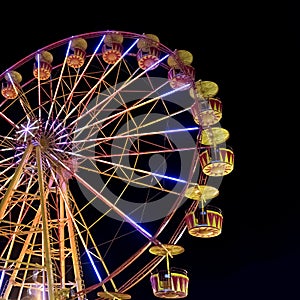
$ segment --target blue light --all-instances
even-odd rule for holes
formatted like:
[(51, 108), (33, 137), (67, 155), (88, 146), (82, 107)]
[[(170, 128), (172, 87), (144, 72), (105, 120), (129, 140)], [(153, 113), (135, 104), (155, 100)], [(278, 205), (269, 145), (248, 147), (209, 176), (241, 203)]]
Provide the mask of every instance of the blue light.
[(103, 42), (105, 37), (105, 35), (104, 35), (97, 46), (94, 52), (95, 53), (97, 53), (99, 48)]
[(0, 283), (0, 293), (2, 288), (2, 287), (5, 274), (5, 272), (3, 271), (1, 272)]
[(99, 281), (100, 283), (102, 280), (102, 279), (99, 273), (93, 260), (89, 251), (88, 249), (87, 252), (86, 252), (91, 263), (94, 270)]
[(126, 216), (126, 220), (130, 222), (128, 223), (134, 224), (134, 225), (136, 228), (137, 229), (149, 238), (149, 240), (152, 240), (153, 238), (153, 236), (149, 233), (142, 227), (132, 219), (130, 217)]
[(172, 133), (184, 131), (190, 131), (199, 130), (199, 127), (190, 127), (188, 128), (183, 128), (177, 129), (167, 130), (163, 132), (165, 133)]
[(186, 184), (187, 182), (188, 181), (177, 178), (169, 176), (163, 175), (156, 173), (152, 173), (154, 172), (150, 173), (154, 176), (162, 178), (167, 179), (178, 182)]

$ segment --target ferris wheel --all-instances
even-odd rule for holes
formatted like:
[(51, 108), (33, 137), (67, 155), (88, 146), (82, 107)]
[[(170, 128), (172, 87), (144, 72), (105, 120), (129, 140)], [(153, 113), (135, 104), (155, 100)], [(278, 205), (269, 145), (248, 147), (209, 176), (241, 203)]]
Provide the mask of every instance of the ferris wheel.
[[(100, 299), (130, 299), (130, 289), (148, 275), (154, 295), (161, 298), (182, 298), (187, 296), (189, 278), (185, 270), (171, 266), (171, 259), (185, 250), (178, 243), (186, 228), (192, 236), (207, 238), (219, 235), (222, 229), (222, 212), (208, 203), (219, 194), (218, 188), (224, 176), (233, 171), (234, 153), (224, 145), (230, 134), (218, 124), (222, 115), (222, 103), (216, 96), (219, 88), (215, 82), (196, 80), (192, 54), (185, 50), (171, 50), (162, 44), (156, 35), (108, 30), (76, 35), (45, 46), (24, 58), (1, 74), (0, 133), (0, 299), (88, 299), (90, 294), (96, 292)], [(163, 260), (167, 263), (164, 272), (157, 271)]]

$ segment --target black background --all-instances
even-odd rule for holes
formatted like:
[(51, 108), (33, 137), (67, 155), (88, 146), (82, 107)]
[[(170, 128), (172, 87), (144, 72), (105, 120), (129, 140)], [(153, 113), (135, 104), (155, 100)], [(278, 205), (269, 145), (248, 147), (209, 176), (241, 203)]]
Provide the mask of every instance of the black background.
[[(184, 235), (181, 242), (186, 248), (178, 263), (189, 271), (190, 282), (188, 299), (297, 299), (298, 295), (300, 261), (299, 206), (298, 184), (299, 172), (298, 119), (299, 103), (299, 19), (296, 8), (289, 3), (279, 7), (251, 2), (206, 1), (202, 2), (183, 1), (179, 3), (160, 1), (118, 2), (110, 1), (50, 2), (27, 3), (6, 2), (1, 4), (0, 73), (24, 57), (44, 46), (70, 36), (87, 32), (107, 30), (116, 30), (140, 33), (151, 33), (157, 35), (162, 43), (172, 49), (185, 49), (193, 54), (197, 79), (215, 81), (219, 86), (219, 95), (223, 104), (223, 117), (220, 125), (230, 131), (230, 138), (227, 143), (235, 152), (235, 170), (222, 181), (219, 199), (224, 215), (223, 235), (213, 239), (203, 240)], [(141, 299), (148, 300), (154, 299), (148, 280), (144, 280), (130, 291), (133, 300)]]

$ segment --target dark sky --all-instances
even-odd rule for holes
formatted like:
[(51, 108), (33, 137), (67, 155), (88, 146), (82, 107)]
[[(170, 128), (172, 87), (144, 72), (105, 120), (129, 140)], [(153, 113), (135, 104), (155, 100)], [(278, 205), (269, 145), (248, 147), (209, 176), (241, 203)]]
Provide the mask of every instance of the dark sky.
[[(66, 7), (50, 2), (37, 5), (23, 4), (19, 6), (6, 3), (2, 9), (0, 73), (16, 62), (40, 48), (61, 39), (81, 33), (108, 30), (118, 30), (139, 33), (152, 33), (157, 35), (162, 43), (173, 49), (186, 49), (194, 55), (193, 65), (197, 73), (197, 79), (214, 81), (219, 84), (224, 113), (221, 125), (231, 133), (228, 143), (235, 152), (235, 170), (223, 179), (219, 203), (224, 213), (224, 225), (222, 235), (212, 240), (204, 240), (184, 235), (181, 242), (186, 250), (179, 261), (189, 272), (190, 284), (187, 300), (210, 299), (297, 299), (300, 263), (299, 206), (299, 196), (297, 192), (297, 182), (299, 166), (298, 134), (297, 115), (299, 95), (299, 23), (294, 8), (269, 7), (263, 8), (260, 3), (246, 2), (235, 4), (222, 1), (218, 3), (213, 1), (197, 2), (183, 1), (178, 4), (161, 2), (117, 3), (83, 1), (78, 3), (68, 1)], [(155, 300), (148, 278), (132, 289), (132, 299)]]

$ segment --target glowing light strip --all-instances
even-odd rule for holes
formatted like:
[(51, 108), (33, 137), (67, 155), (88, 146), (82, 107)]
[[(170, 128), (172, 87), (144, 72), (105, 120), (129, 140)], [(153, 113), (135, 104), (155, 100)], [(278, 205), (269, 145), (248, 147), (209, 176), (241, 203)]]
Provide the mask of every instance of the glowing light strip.
[[(17, 93), (15, 94), (19, 94), (19, 93), (13, 80), (10, 73), (8, 72), (7, 74), (12, 85), (14, 90)], [(27, 114), (26, 109), (22, 100), (22, 98), (20, 98), (20, 103), (23, 109), (25, 114), (26, 114), (27, 120), (29, 120), (30, 119), (28, 115)]]
[(37, 56), (38, 73), (38, 102), (39, 106), (38, 110), (39, 114), (39, 120), (41, 120), (41, 92), (40, 75), (40, 58), (41, 54), (39, 52)]
[(6, 271), (3, 271), (1, 272), (0, 283), (0, 293), (2, 288), (5, 272)]
[(93, 260), (89, 250), (87, 249), (86, 248), (86, 252), (91, 263), (94, 270), (99, 281), (100, 282), (102, 282), (102, 279), (99, 273)]
[(12, 78), (10, 73), (8, 72), (7, 74), (11, 83), (16, 94), (18, 94), (18, 91), (14, 82)]

